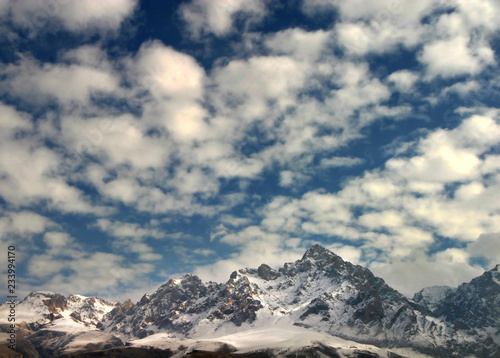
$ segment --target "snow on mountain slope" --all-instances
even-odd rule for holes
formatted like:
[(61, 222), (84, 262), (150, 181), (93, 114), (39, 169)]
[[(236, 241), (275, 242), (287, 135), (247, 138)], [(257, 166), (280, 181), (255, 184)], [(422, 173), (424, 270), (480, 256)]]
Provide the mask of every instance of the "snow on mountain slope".
[[(25, 322), (32, 323), (33, 326), (39, 326), (45, 324), (62, 317), (61, 313), (67, 309), (67, 305), (66, 298), (62, 295), (52, 292), (45, 291), (43, 292), (33, 292), (22, 301), (16, 303), (16, 322)], [(0, 324), (7, 324), (7, 313), (10, 309), (9, 302), (6, 302), (0, 306)]]
[(490, 272), (492, 273), (492, 277), (493, 281), (497, 283), (500, 287), (500, 264), (497, 264)]
[(215, 351), (233, 351), (238, 354), (263, 351), (267, 352), (272, 351), (276, 357), (285, 357), (307, 347), (328, 347), (340, 357), (352, 357), (353, 353), (363, 351), (383, 357), (393, 357), (398, 354), (404, 357), (421, 358), (428, 358), (429, 356), (410, 349), (397, 348), (385, 349), (370, 345), (362, 344), (300, 327), (294, 326), (290, 323), (281, 323), (272, 326), (245, 330), (240, 332), (224, 335), (215, 334), (214, 337), (208, 337), (196, 339), (176, 338), (166, 333), (158, 333), (141, 339), (129, 341), (132, 346), (137, 347), (168, 349), (174, 353), (173, 358), (183, 357), (194, 350)]
[(450, 294), (456, 291), (456, 289), (448, 286), (433, 286), (431, 287), (427, 287), (421, 290), (414, 295), (413, 300), (424, 305), (432, 311), (435, 311), (438, 307), (441, 301), (442, 301)]
[(219, 351), (232, 352), (236, 351), (236, 348), (220, 341), (212, 340), (202, 340), (183, 338), (175, 338), (166, 333), (158, 333), (141, 339), (129, 341), (129, 343), (132, 347), (151, 348), (158, 348), (164, 350), (170, 350), (173, 354), (172, 358), (179, 358), (185, 356), (194, 350), (212, 351), (213, 352)]
[(354, 346), (365, 349), (369, 348), (373, 351), (382, 351), (382, 349), (349, 341), (323, 333), (291, 325), (279, 324), (274, 326), (251, 329), (223, 336), (212, 338), (209, 340), (216, 340), (228, 343), (232, 345), (242, 353), (258, 350), (272, 349), (283, 350), (295, 350), (319, 342), (340, 348), (346, 348)]
[[(103, 316), (112, 310), (116, 304), (108, 302), (100, 298), (94, 297), (88, 297), (72, 294), (67, 297), (53, 292), (43, 291), (45, 292), (33, 292), (16, 304), (16, 322), (22, 322), (33, 323), (40, 327), (44, 325), (50, 326), (51, 330), (81, 330), (87, 327), (94, 327), (102, 321)], [(0, 324), (6, 324), (9, 308), (9, 304), (5, 303), (0, 306)]]

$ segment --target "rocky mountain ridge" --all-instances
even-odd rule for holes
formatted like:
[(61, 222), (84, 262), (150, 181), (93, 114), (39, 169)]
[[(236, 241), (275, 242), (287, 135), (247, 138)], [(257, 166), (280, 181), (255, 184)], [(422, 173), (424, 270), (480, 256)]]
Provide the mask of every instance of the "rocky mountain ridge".
[[(24, 306), (39, 314), (33, 314), (29, 326), (31, 337), (40, 337), (49, 332), (64, 332), (64, 327), (75, 325), (85, 327), (85, 333), (71, 331), (73, 343), (86, 334), (102, 334), (101, 348), (119, 347), (135, 340), (144, 340), (162, 334), (168, 334), (169, 339), (202, 339), (275, 326), (296, 326), (365, 344), (413, 349), (432, 357), (500, 357), (500, 281), (499, 266), (456, 288), (426, 288), (409, 299), (386, 284), (384, 280), (373, 275), (369, 269), (344, 261), (341, 257), (318, 245), (314, 245), (299, 259), (276, 270), (264, 264), (255, 269), (243, 269), (233, 272), (226, 283), (204, 283), (197, 277), (189, 274), (161, 285), (154, 293), (145, 295), (135, 305), (130, 301), (120, 304), (112, 303), (96, 298), (71, 295), (67, 298), (57, 294), (33, 293), (18, 305), (20, 311)], [(52, 349), (51, 354), (68, 352), (68, 345), (60, 344), (62, 338), (52, 337), (50, 342), (31, 339), (39, 353), (47, 346), (57, 346), (59, 350)], [(46, 308), (40, 319), (40, 306), (32, 303), (41, 300)], [(69, 349), (78, 350), (74, 343)]]

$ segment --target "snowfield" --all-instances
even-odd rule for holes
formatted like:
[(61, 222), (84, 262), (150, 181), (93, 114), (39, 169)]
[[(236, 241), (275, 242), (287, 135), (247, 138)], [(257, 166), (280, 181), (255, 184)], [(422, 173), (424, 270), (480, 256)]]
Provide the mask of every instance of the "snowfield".
[(367, 351), (378, 354), (382, 357), (389, 357), (390, 352), (413, 358), (427, 358), (432, 357), (412, 350), (396, 348), (390, 349), (384, 349), (371, 345), (362, 344), (308, 329), (278, 322), (275, 326), (256, 328), (234, 333), (199, 339), (185, 339), (173, 338), (170, 334), (160, 333), (138, 340), (129, 342), (136, 347), (150, 347), (162, 349), (169, 349), (177, 353), (174, 357), (179, 357), (193, 350), (215, 351), (221, 348), (224, 343), (236, 349), (235, 353), (246, 353), (267, 350), (272, 350), (279, 356), (285, 356), (289, 353), (305, 347), (311, 347), (319, 344), (336, 349), (341, 357), (346, 357), (356, 351)]

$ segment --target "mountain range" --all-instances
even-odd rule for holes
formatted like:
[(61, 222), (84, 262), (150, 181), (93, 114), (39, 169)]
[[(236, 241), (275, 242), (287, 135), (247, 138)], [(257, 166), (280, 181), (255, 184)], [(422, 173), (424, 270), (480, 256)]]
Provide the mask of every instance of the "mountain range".
[[(476, 278), (455, 288), (442, 286), (424, 288), (411, 299), (392, 288), (366, 268), (346, 261), (339, 256), (319, 245), (314, 245), (306, 251), (302, 258), (275, 270), (264, 263), (256, 269), (247, 268), (233, 272), (226, 283), (204, 282), (192, 274), (168, 281), (151, 294), (145, 294), (137, 304), (130, 301), (115, 303), (96, 297), (86, 297), (74, 294), (66, 296), (51, 292), (33, 292), (17, 305), (18, 339), (18, 351), (24, 357), (92, 357), (96, 356), (153, 357), (225, 357), (234, 356), (257, 357), (442, 357), (500, 357), (500, 265)], [(5, 303), (0, 308), (0, 316), (4, 321), (10, 307)], [(1, 321), (5, 333), (7, 322)]]

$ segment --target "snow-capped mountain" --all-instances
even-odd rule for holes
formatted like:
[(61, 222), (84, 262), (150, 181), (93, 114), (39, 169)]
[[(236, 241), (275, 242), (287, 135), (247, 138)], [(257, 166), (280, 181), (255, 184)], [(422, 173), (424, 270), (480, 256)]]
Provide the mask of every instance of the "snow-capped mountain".
[[(117, 305), (97, 297), (88, 297), (72, 294), (67, 297), (53, 292), (32, 292), (16, 305), (16, 324), (21, 340), (17, 339), (19, 351), (23, 353), (23, 357), (47, 357), (56, 356), (63, 352), (67, 353), (80, 350), (90, 343), (95, 347), (105, 347), (120, 346), (124, 343), (117, 338), (100, 330), (95, 326), (99, 325), (105, 314), (109, 313)], [(7, 326), (11, 324), (6, 321), (9, 304), (3, 304), (0, 308), (0, 325)], [(24, 336), (28, 336), (26, 341)]]
[(130, 345), (134, 347), (152, 347), (168, 349), (179, 357), (187, 355), (190, 349), (225, 350), (251, 351), (244, 340), (266, 335), (274, 329), (271, 337), (282, 337), (261, 344), (266, 350), (273, 349), (277, 356), (285, 355), (302, 348), (291, 345), (285, 348), (277, 342), (303, 342), (294, 337), (316, 336), (303, 344), (314, 350), (330, 348), (336, 350), (337, 356), (356, 356), (354, 346), (364, 344), (365, 349), (381, 357), (416, 356), (449, 357), (500, 357), (499, 333), (500, 329), (500, 281), (499, 266), (477, 278), (455, 289), (444, 287), (425, 288), (410, 299), (393, 289), (366, 268), (346, 262), (342, 258), (318, 245), (313, 245), (301, 259), (275, 270), (264, 264), (255, 269), (243, 269), (233, 272), (226, 283), (203, 283), (197, 276), (189, 275), (166, 282), (153, 293), (144, 295), (136, 305), (130, 301), (120, 304), (110, 303), (100, 299), (73, 295), (66, 297), (53, 293), (33, 293), (18, 305), (18, 310), (24, 312), (30, 334), (29, 339), (41, 355), (67, 353), (89, 348), (100, 349)]
[(106, 315), (103, 323), (106, 331), (141, 338), (164, 331), (178, 337), (203, 337), (221, 332), (232, 332), (236, 329), (245, 330), (288, 322), (318, 331), (364, 343), (386, 346), (413, 347), (423, 351), (444, 355), (456, 350), (473, 352), (487, 343), (488, 336), (477, 332), (458, 330), (444, 320), (436, 319), (427, 306), (409, 299), (390, 287), (380, 278), (375, 277), (368, 269), (350, 263), (319, 245), (315, 245), (309, 249), (301, 259), (275, 270), (264, 264), (257, 269), (243, 269), (232, 273), (226, 284), (204, 283), (196, 276), (187, 275), (178, 280), (170, 280), (151, 295), (145, 295), (138, 304), (122, 315)]
[[(112, 303), (97, 297), (88, 297), (72, 294), (67, 297), (57, 293), (51, 292), (33, 292), (16, 305), (16, 321), (31, 323), (33, 327), (50, 325), (59, 327), (64, 324), (79, 327), (96, 327), (101, 321), (106, 314), (116, 307), (116, 303)], [(8, 316), (3, 312), (8, 312), (8, 306), (3, 304), (0, 308), (0, 315), (4, 317)]]
[(497, 345), (500, 344), (500, 265), (489, 271), (484, 272), (481, 276), (475, 278), (469, 283), (465, 283), (456, 288), (443, 287), (439, 290), (439, 294), (428, 295), (429, 288), (423, 290), (416, 294), (414, 299), (427, 305), (427, 307), (433, 311), (434, 316), (439, 317), (453, 325), (456, 328), (467, 331), (486, 332), (489, 336)]

